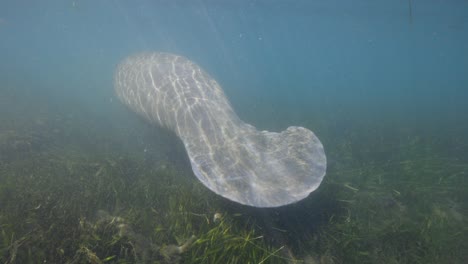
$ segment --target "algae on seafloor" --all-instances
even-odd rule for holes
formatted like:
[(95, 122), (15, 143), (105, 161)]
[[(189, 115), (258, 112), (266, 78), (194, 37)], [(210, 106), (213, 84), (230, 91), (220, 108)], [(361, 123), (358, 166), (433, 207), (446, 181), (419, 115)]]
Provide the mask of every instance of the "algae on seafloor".
[[(19, 116), (0, 115), (0, 248), (0, 263), (35, 263), (42, 261), (53, 263), (323, 263), (463, 263), (468, 257), (465, 245), (468, 240), (467, 200), (468, 144), (464, 131), (445, 133), (408, 127), (396, 128), (390, 124), (360, 123), (339, 131), (324, 123), (319, 129), (330, 157), (329, 174), (318, 190), (305, 200), (286, 207), (260, 210), (236, 205), (213, 194), (190, 175), (190, 166), (178, 141), (155, 128), (131, 130), (124, 126), (113, 128), (119, 132), (109, 134), (106, 125), (85, 114), (58, 114), (26, 108), (18, 109), (8, 108)], [(137, 138), (149, 145), (126, 146), (125, 138)], [(159, 141), (154, 141), (154, 132), (161, 136)], [(34, 112), (38, 115), (24, 114), (20, 111)]]

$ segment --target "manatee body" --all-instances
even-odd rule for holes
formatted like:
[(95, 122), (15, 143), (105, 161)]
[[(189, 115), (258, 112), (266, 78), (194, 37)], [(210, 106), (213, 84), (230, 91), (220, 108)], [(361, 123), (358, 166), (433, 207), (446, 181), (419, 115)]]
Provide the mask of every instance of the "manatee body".
[(184, 144), (194, 173), (203, 184), (216, 193), (235, 202), (256, 207), (277, 207), (298, 201), (306, 197), (319, 186), (326, 172), (326, 158), (322, 144), (312, 131), (305, 128), (292, 126), (280, 133), (256, 130), (253, 126), (245, 123), (236, 115), (219, 84), (198, 65), (182, 56), (166, 53), (144, 53), (128, 57), (118, 65), (115, 75), (115, 90), (121, 101), (131, 109), (152, 122), (174, 131)]

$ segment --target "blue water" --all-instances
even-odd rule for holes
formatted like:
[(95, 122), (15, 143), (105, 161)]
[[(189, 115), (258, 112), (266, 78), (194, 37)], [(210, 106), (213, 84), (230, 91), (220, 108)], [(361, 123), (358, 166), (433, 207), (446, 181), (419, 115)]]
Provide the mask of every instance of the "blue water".
[[(406, 158), (414, 162), (431, 158), (431, 162), (423, 163), (427, 173), (440, 184), (446, 178), (457, 193), (449, 200), (464, 204), (468, 198), (460, 183), (466, 185), (466, 153), (468, 140), (468, 2), (463, 0), (360, 0), (348, 1), (330, 0), (296, 1), (267, 0), (253, 1), (169, 1), (111, 1), (107, 0), (43, 1), (0, 1), (0, 110), (1, 120), (8, 120), (8, 126), (30, 121), (16, 108), (26, 107), (37, 101), (50, 108), (51, 120), (66, 120), (61, 115), (71, 119), (70, 128), (81, 135), (76, 141), (81, 145), (109, 150), (110, 146), (122, 146), (121, 153), (133, 148), (140, 152), (153, 153), (152, 159), (157, 161), (159, 147), (147, 142), (153, 129), (143, 125), (120, 104), (113, 91), (113, 76), (116, 65), (128, 55), (144, 51), (161, 51), (180, 54), (196, 62), (220, 83), (237, 114), (245, 121), (263, 130), (280, 131), (291, 125), (304, 126), (314, 131), (324, 144), (329, 162), (329, 173), (325, 180), (349, 190), (347, 182), (359, 185), (361, 178), (351, 179), (342, 171), (359, 168), (361, 162), (405, 180), (408, 175), (392, 167), (391, 161), (403, 167)], [(87, 131), (93, 124), (99, 127), (99, 137), (87, 136)], [(449, 210), (457, 220), (461, 214), (466, 224), (467, 206), (460, 213)], [(83, 118), (92, 121), (80, 123), (71, 118), (80, 112)], [(181, 149), (174, 155), (181, 155), (186, 170), (191, 170)], [(123, 137), (126, 128), (139, 137)], [(403, 190), (387, 189), (390, 194), (398, 196)], [(0, 124), (0, 133), (8, 130), (6, 123)], [(443, 167), (452, 161), (452, 167)], [(438, 174), (445, 169), (450, 172)]]
[(397, 113), (403, 117), (418, 115), (423, 117), (445, 119), (466, 111), (468, 54), (467, 44), (468, 40), (468, 4), (464, 1), (411, 1), (411, 18), (408, 1), (362, 1), (355, 1), (210, 1), (88, 1), (7, 1), (0, 3), (0, 65), (2, 82), (21, 83), (27, 86), (34, 82), (35, 89), (61, 97), (73, 97), (73, 100), (92, 101), (92, 107), (104, 107), (112, 95), (112, 76), (115, 65), (127, 55), (142, 51), (166, 51), (184, 55), (200, 64), (219, 81), (239, 114), (248, 121), (250, 115), (277, 113), (294, 116), (307, 112), (323, 118), (345, 114), (357, 118), (362, 115), (377, 117), (382, 114)]

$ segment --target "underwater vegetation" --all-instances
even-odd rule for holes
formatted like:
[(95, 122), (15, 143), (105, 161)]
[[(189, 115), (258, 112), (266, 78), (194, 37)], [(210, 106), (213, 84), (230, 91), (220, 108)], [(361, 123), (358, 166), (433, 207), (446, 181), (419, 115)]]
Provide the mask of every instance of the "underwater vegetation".
[[(9, 104), (11, 94), (2, 94), (0, 129), (0, 263), (315, 263), (464, 263), (468, 257), (467, 245), (468, 239), (468, 140), (465, 132), (435, 133), (408, 125), (397, 128), (392, 124), (358, 122), (338, 131), (331, 123), (320, 123), (316, 133), (321, 135), (331, 162), (327, 174), (320, 188), (303, 201), (284, 207), (267, 209), (253, 208), (236, 204), (214, 194), (200, 183), (191, 173), (190, 165), (179, 141), (154, 128), (147, 128), (149, 136), (117, 127), (110, 134), (105, 123), (86, 112), (72, 109), (60, 112), (36, 98), (23, 104)], [(153, 143), (147, 152), (125, 147), (125, 138), (141, 137), (145, 141), (155, 137), (155, 131), (164, 137), (163, 144)]]

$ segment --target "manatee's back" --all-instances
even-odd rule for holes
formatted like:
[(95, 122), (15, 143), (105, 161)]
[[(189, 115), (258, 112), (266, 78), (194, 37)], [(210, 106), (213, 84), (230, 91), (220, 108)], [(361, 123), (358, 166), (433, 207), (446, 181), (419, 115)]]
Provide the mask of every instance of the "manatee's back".
[(124, 103), (134, 111), (142, 115), (152, 122), (164, 126), (177, 132), (183, 130), (192, 129), (183, 127), (192, 125), (189, 121), (196, 123), (203, 119), (218, 119), (225, 115), (224, 120), (230, 119), (234, 113), (218, 83), (197, 65), (184, 57), (167, 53), (141, 53), (127, 58), (118, 65), (115, 76), (115, 89), (118, 96)]

